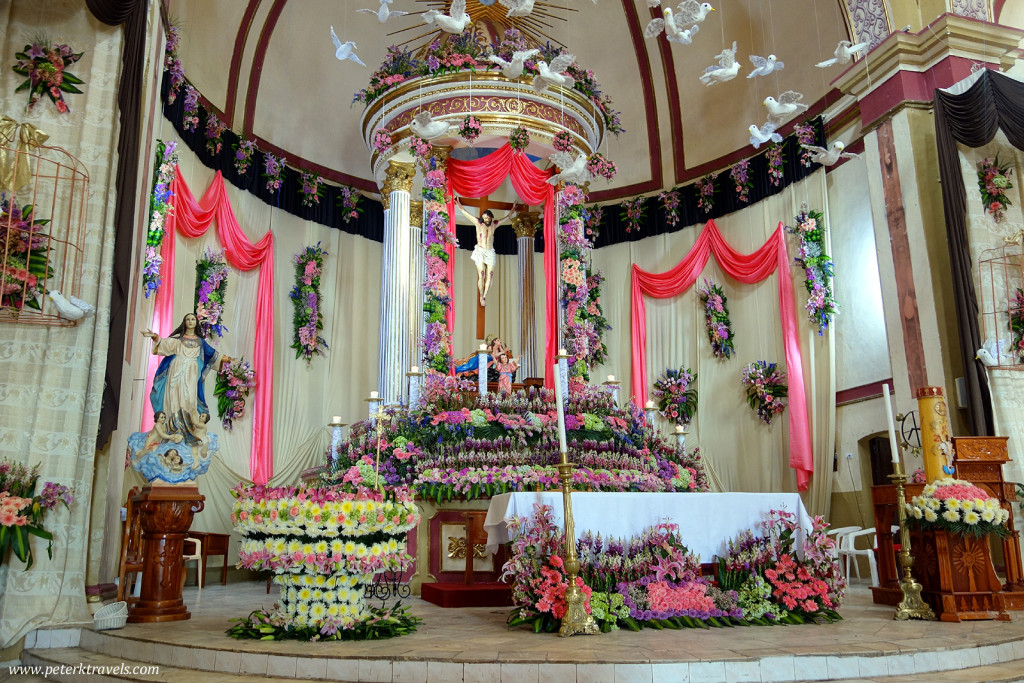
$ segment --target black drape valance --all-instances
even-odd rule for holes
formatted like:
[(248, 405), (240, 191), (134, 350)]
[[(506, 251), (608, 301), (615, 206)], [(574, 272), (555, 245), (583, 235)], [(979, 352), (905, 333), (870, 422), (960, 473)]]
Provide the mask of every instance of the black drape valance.
[(962, 94), (953, 94), (939, 90), (934, 92), (934, 116), (944, 211), (949, 247), (956, 313), (966, 388), (968, 421), (972, 433), (976, 435), (992, 435), (994, 431), (992, 403), (984, 366), (976, 357), (976, 352), (983, 344), (978, 320), (979, 310), (975, 288), (967, 228), (966, 192), (961, 172), (957, 143), (973, 148), (988, 144), (1001, 129), (1011, 144), (1018, 149), (1024, 149), (1024, 84), (994, 71), (985, 70), (974, 84)]

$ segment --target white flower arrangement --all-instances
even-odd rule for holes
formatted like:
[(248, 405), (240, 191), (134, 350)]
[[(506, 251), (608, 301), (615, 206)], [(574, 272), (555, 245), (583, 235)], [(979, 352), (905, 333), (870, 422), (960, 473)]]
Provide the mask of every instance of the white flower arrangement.
[(1000, 507), (1000, 501), (968, 481), (945, 478), (925, 486), (920, 495), (913, 497), (906, 507), (908, 514), (924, 526), (933, 526), (961, 534), (981, 536), (993, 533), (1001, 536), (1007, 533), (1005, 526), (1010, 512)]

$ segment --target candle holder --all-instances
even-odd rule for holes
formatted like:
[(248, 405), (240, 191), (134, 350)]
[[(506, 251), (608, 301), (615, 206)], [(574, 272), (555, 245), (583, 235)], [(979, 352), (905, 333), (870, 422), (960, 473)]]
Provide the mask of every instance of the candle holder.
[(557, 361), (558, 375), (557, 379), (561, 387), (562, 395), (567, 402), (569, 395), (569, 367), (568, 360), (572, 357), (566, 349), (559, 349), (558, 353), (555, 357)]
[(408, 410), (414, 410), (419, 400), (420, 394), (420, 386), (424, 373), (419, 370), (418, 366), (413, 366), (410, 372), (406, 373), (409, 383), (409, 391)]
[(675, 429), (675, 433), (677, 441), (677, 447), (679, 452), (684, 455), (686, 454), (686, 437), (688, 433), (690, 425), (688, 424), (684, 424), (682, 425), (676, 425)]
[(607, 387), (611, 394), (613, 403), (617, 408), (619, 401), (619, 390), (621, 382), (612, 378), (614, 377), (609, 375), (609, 379), (602, 384)]
[(559, 637), (567, 637), (578, 634), (593, 635), (601, 633), (592, 616), (585, 611), (585, 597), (582, 591), (575, 583), (580, 568), (575, 546), (574, 520), (571, 502), (571, 482), (573, 465), (568, 463), (566, 451), (561, 451), (561, 463), (557, 466), (562, 489), (564, 513), (565, 535), (565, 560), (564, 564), (567, 575), (568, 587), (565, 594), (566, 611), (561, 623)]
[(368, 418), (372, 424), (376, 424), (376, 417), (383, 403), (383, 399), (375, 391), (365, 400), (368, 404)]
[(904, 598), (897, 607), (893, 620), (904, 620), (915, 619), (935, 621), (936, 617), (932, 609), (921, 597), (922, 586), (913, 578), (911, 570), (914, 560), (910, 553), (911, 547), (906, 515), (906, 503), (904, 486), (908, 479), (902, 468), (902, 464), (897, 461), (894, 465), (894, 474), (888, 476), (896, 483), (897, 493), (897, 513), (900, 532), (900, 540), (899, 563), (903, 569), (903, 576), (898, 583)]
[(343, 428), (348, 424), (341, 421), (340, 416), (334, 416), (328, 426), (332, 431), (332, 436), (330, 450), (329, 461), (332, 466), (335, 462), (337, 457), (337, 452), (343, 441)]

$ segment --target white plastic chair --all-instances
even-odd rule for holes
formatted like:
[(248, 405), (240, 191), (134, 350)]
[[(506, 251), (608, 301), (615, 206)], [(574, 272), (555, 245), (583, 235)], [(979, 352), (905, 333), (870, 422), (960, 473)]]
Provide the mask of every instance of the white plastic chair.
[(832, 559), (838, 561), (840, 560), (838, 551), (842, 544), (842, 538), (851, 533), (863, 529), (859, 526), (845, 526), (847, 527), (830, 528), (826, 533), (827, 536), (835, 536), (836, 543), (832, 551)]
[(848, 581), (850, 580), (850, 573), (851, 559), (858, 578), (860, 580), (859, 563), (857, 558), (862, 556), (867, 558), (869, 566), (872, 586), (879, 586), (875, 553), (877, 545), (877, 539), (873, 540), (872, 547), (865, 549), (856, 549), (856, 538), (863, 536), (875, 536), (875, 528), (868, 528), (846, 534), (841, 539), (838, 553), (844, 564), (844, 573)]
[(183, 555), (183, 569), (186, 562), (193, 560), (197, 561), (197, 585), (201, 590), (204, 580), (202, 562), (202, 542), (198, 539), (188, 536), (185, 540), (186, 543), (190, 542), (195, 544), (194, 554), (187, 554)]

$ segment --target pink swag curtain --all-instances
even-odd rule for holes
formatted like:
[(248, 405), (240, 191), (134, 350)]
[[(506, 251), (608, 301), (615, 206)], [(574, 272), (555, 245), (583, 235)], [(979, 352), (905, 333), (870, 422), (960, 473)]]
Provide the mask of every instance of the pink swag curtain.
[[(554, 174), (554, 168), (543, 171), (534, 166), (526, 155), (517, 153), (506, 143), (500, 149), (480, 159), (468, 160), (449, 159), (447, 167), (448, 189), (448, 211), (450, 218), (450, 227), (454, 232), (454, 194), (471, 197), (485, 196), (496, 190), (507, 176), (511, 176), (511, 182), (519, 198), (529, 205), (544, 204), (543, 224), (545, 249), (544, 260), (546, 311), (545, 350), (545, 385), (550, 388), (552, 379), (547, 369), (552, 367), (557, 352), (558, 302), (557, 298), (559, 273), (556, 234), (557, 217), (554, 199), (555, 187), (547, 182)], [(449, 280), (454, 278), (454, 260), (449, 260)], [(449, 320), (449, 329), (453, 329), (454, 319)]]
[[(257, 383), (253, 396), (253, 435), (250, 458), (250, 476), (256, 484), (265, 484), (273, 476), (273, 418), (272, 414), (273, 384), (274, 322), (273, 296), (274, 270), (273, 235), (269, 230), (258, 243), (252, 244), (239, 226), (229, 201), (222, 176), (219, 170), (202, 198), (197, 203), (180, 170), (176, 169), (171, 185), (173, 211), (168, 214), (165, 238), (162, 245), (162, 284), (156, 295), (153, 329), (162, 336), (171, 332), (181, 316), (175, 317), (173, 310), (175, 255), (175, 229), (185, 238), (201, 237), (215, 218), (218, 239), (225, 248), (226, 261), (234, 268), (244, 271), (260, 268), (255, 315), (256, 327), (253, 360)], [(143, 431), (152, 428), (152, 408), (148, 400), (158, 359), (150, 358), (150, 367), (146, 377), (146, 397), (143, 419)]]
[(736, 251), (724, 240), (713, 220), (708, 222), (692, 249), (677, 266), (661, 274), (648, 273), (633, 264), (632, 271), (632, 317), (631, 321), (632, 347), (631, 391), (641, 406), (647, 402), (646, 352), (646, 317), (644, 297), (667, 298), (680, 294), (694, 284), (712, 254), (727, 274), (741, 283), (751, 284), (761, 281), (777, 270), (781, 321), (789, 386), (789, 406), (790, 466), (796, 471), (799, 490), (806, 490), (813, 470), (813, 457), (807, 408), (791, 275), (783, 225), (779, 223), (777, 230), (759, 249), (746, 256)]

